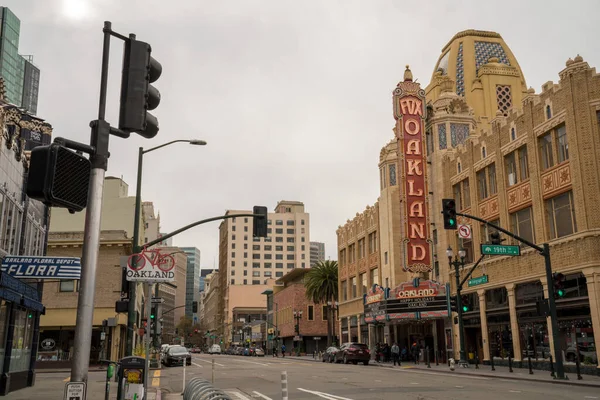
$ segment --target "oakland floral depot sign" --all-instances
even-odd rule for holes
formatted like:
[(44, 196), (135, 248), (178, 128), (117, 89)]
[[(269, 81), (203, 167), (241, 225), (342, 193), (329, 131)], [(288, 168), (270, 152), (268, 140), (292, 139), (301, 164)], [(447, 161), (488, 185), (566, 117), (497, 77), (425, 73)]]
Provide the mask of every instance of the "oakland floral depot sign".
[(449, 288), (434, 281), (422, 281), (416, 279), (411, 282), (406, 282), (393, 289), (381, 287), (375, 284), (368, 293), (363, 296), (365, 322), (370, 323), (384, 322), (393, 320), (412, 319), (440, 318), (449, 316)]

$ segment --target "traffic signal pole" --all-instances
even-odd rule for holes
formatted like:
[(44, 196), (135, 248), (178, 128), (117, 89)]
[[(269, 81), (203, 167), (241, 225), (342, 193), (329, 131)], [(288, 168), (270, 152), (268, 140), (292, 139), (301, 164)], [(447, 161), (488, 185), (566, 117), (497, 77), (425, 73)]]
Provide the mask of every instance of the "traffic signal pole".
[[(562, 355), (562, 351), (559, 344), (559, 331), (557, 319), (557, 314), (555, 298), (551, 289), (553, 285), (551, 260), (550, 251), (549, 243), (544, 243), (541, 247), (507, 230), (493, 224), (488, 221), (478, 217), (461, 213), (456, 213), (456, 215), (471, 219), (485, 224), (497, 230), (538, 251), (544, 258), (547, 285), (548, 289), (548, 303), (550, 315), (550, 323), (552, 332), (554, 356), (556, 364), (556, 379), (565, 379), (564, 362)], [(457, 298), (457, 305), (459, 300)]]

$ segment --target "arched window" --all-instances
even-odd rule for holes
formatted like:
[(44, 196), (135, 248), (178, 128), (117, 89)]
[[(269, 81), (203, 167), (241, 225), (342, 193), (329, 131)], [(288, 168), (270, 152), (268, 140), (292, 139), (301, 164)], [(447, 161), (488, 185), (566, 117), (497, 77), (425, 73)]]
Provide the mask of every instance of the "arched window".
[(552, 113), (550, 105), (546, 105), (546, 118), (549, 119), (552, 117)]
[(486, 147), (482, 147), (482, 158), (486, 158), (487, 154), (486, 149)]
[(511, 130), (511, 140), (515, 140), (516, 138), (516, 131), (514, 127), (512, 127)]
[(462, 169), (461, 164), (462, 163), (458, 162), (457, 167), (457, 172), (460, 173), (461, 173)]

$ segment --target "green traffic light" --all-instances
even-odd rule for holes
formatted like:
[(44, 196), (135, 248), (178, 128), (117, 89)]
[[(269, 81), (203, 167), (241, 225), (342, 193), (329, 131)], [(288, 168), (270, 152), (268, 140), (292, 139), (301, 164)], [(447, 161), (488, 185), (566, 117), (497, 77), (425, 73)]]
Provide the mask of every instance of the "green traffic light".
[(33, 316), (33, 314), (32, 313), (28, 313), (28, 318), (30, 318), (30, 320)]
[(564, 290), (560, 289), (556, 291), (558, 292), (557, 293), (558, 297), (563, 297), (565, 294)]
[(154, 317), (156, 316), (152, 314), (150, 317), (152, 319), (156, 318)]
[(469, 307), (467, 306), (463, 306), (463, 312), (465, 312), (469, 311)]
[(456, 225), (455, 224), (455, 220), (453, 219), (449, 219), (449, 224), (452, 226)]

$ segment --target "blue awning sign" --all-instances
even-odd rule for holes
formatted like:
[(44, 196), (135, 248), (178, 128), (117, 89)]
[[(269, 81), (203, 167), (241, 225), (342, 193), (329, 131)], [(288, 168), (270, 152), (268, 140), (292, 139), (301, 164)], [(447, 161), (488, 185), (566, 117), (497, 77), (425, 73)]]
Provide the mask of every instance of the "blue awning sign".
[(2, 261), (1, 270), (11, 276), (20, 279), (53, 279), (76, 280), (80, 279), (81, 271), (81, 263), (80, 258), (74, 257), (42, 257), (20, 256), (14, 256), (8, 255)]

